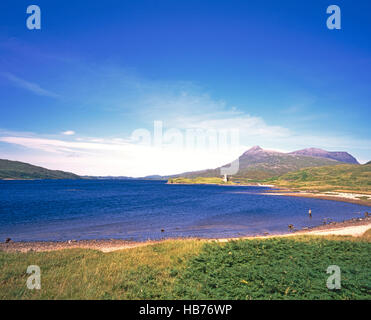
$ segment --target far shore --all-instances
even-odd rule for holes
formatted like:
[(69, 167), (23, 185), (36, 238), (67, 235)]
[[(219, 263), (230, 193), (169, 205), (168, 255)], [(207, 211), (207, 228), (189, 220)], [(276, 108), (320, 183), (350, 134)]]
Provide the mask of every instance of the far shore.
[(230, 186), (263, 187), (267, 187), (276, 189), (274, 190), (266, 190), (268, 191), (260, 194), (269, 195), (282, 196), (303, 197), (319, 199), (336, 201), (345, 202), (367, 206), (371, 206), (371, 194), (367, 193), (345, 192), (340, 191), (318, 192), (298, 190), (294, 190), (289, 188), (284, 188), (281, 186), (258, 184), (260, 183), (245, 184), (247, 183), (213, 183), (179, 183), (175, 182), (171, 183), (168, 182), (168, 184), (173, 185), (213, 185), (226, 186)]
[(98, 250), (106, 253), (119, 250), (127, 249), (156, 244), (166, 241), (173, 240), (185, 240), (190, 239), (208, 242), (216, 241), (219, 242), (226, 242), (235, 240), (252, 239), (265, 239), (277, 237), (306, 236), (304, 235), (317, 236), (325, 236), (329, 235), (346, 236), (358, 237), (365, 233), (367, 230), (371, 229), (371, 217), (357, 218), (340, 222), (336, 222), (311, 228), (278, 234), (266, 234), (262, 235), (227, 238), (170, 238), (159, 240), (150, 240), (140, 242), (116, 239), (104, 240), (54, 241), (37, 241), (23, 242), (11, 241), (7, 243), (0, 243), (0, 251), (9, 252), (43, 252), (67, 249), (78, 249), (76, 248)]
[[(367, 206), (371, 206), (371, 195), (365, 194), (352, 193), (348, 192), (347, 193), (343, 192), (319, 192), (317, 193), (305, 191), (293, 191), (285, 189), (283, 190), (279, 190), (272, 192), (266, 192), (262, 194), (268, 195), (283, 196), (302, 197), (336, 201), (345, 202)], [(362, 199), (362, 197), (368, 197), (367, 200)]]

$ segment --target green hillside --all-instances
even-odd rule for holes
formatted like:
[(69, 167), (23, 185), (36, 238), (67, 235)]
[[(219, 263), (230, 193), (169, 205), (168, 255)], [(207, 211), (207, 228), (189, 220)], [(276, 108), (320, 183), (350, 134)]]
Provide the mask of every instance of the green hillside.
[(342, 165), (330, 166), (306, 168), (295, 172), (291, 172), (275, 178), (268, 179), (265, 181), (278, 186), (297, 189), (301, 189), (325, 191), (335, 190), (350, 191), (371, 192), (371, 164), (359, 165), (344, 164)]
[(237, 178), (262, 179), (268, 178), (304, 168), (308, 167), (329, 166), (339, 164), (341, 163), (333, 160), (308, 156), (292, 155), (277, 153), (262, 152), (262, 154), (256, 155), (254, 157), (245, 155), (240, 157), (239, 161), (240, 171), (233, 177)]
[(79, 179), (81, 178), (77, 175), (67, 172), (55, 170), (49, 170), (41, 167), (35, 166), (25, 163), (16, 161), (4, 160), (0, 159), (0, 179), (26, 179), (24, 180), (33, 179)]
[(237, 183), (258, 184), (256, 183), (273, 185), (284, 188), (288, 188), (297, 190), (320, 191), (337, 191), (350, 192), (371, 193), (371, 164), (358, 165), (348, 164), (335, 165), (318, 167), (311, 167), (288, 173), (276, 177), (265, 179), (258, 179), (240, 178), (232, 175), (229, 182), (224, 183), (220, 177), (207, 177), (185, 178), (173, 178), (168, 180), (168, 184), (233, 184)]

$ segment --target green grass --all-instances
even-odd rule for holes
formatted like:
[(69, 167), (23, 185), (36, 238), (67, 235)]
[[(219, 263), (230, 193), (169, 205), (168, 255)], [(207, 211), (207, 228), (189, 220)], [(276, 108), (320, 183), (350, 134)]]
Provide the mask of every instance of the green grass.
[[(193, 255), (197, 254), (201, 247), (201, 242), (194, 240), (185, 240), (181, 241), (171, 240), (159, 244), (107, 253), (94, 250), (80, 249), (71, 249), (51, 252), (11, 253), (0, 252), (0, 299), (152, 299), (171, 298), (170, 293), (177, 275), (185, 266), (185, 262)], [(26, 271), (28, 265), (39, 265), (41, 270), (41, 290), (27, 290), (26, 285), (27, 276)]]
[[(83, 249), (73, 249), (50, 252), (8, 253), (0, 252), (0, 299), (238, 299), (371, 299), (370, 271), (371, 265), (371, 231), (361, 238), (335, 237), (322, 238), (316, 237), (307, 237), (243, 240), (226, 243), (209, 243), (203, 240), (168, 240), (159, 244), (107, 253)], [(333, 264), (339, 265), (342, 272), (342, 290), (331, 291), (326, 288), (327, 267)], [(41, 290), (27, 290), (26, 285), (27, 276), (26, 271), (28, 265), (38, 265), (41, 269)]]
[(371, 192), (371, 164), (365, 165), (342, 165), (319, 167), (308, 168), (293, 172), (288, 173), (278, 177), (266, 180), (267, 183), (271, 183), (278, 186), (302, 190), (332, 191), (357, 192)]
[[(177, 284), (177, 295), (187, 299), (339, 299), (371, 299), (370, 259), (371, 249), (370, 244), (366, 242), (337, 241), (318, 239), (307, 240), (277, 239), (263, 240), (238, 241), (226, 243), (223, 247), (219, 244), (209, 244), (205, 246), (201, 254), (191, 260), (188, 267)], [(341, 290), (330, 291), (326, 286), (326, 280), (329, 276), (326, 271), (329, 265), (338, 265), (341, 269), (342, 275)]]

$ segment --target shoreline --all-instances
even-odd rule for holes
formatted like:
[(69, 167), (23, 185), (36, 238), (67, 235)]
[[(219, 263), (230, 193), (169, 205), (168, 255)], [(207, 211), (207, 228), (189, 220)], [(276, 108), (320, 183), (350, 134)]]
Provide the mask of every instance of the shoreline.
[[(336, 201), (345, 202), (367, 206), (371, 206), (371, 194), (367, 193), (346, 192), (336, 191), (320, 192), (300, 191), (282, 187), (282, 186), (257, 184), (253, 184), (219, 183), (183, 183), (173, 182), (171, 183), (167, 182), (167, 184), (172, 185), (211, 185), (226, 186), (230, 186), (255, 187), (269, 187), (275, 190), (266, 190), (268, 191), (260, 194), (267, 195), (287, 196), (298, 197), (303, 197), (316, 199)], [(362, 199), (363, 196), (369, 199)]]
[(209, 242), (226, 242), (235, 240), (258, 239), (266, 239), (278, 237), (284, 237), (308, 235), (317, 236), (333, 235), (358, 237), (371, 228), (371, 216), (364, 218), (355, 218), (339, 222), (333, 222), (328, 224), (290, 232), (275, 234), (247, 236), (224, 238), (169, 238), (157, 240), (137, 241), (132, 241), (116, 239), (104, 240), (97, 240), (41, 241), (31, 241), (27, 242), (17, 241), (11, 241), (8, 243), (0, 243), (0, 252), (12, 253), (17, 252), (25, 253), (30, 252), (44, 252), (68, 249), (89, 249), (98, 250), (105, 253), (121, 250), (157, 244), (171, 240), (193, 240)]
[[(371, 195), (360, 194), (354, 193), (333, 192), (323, 193), (316, 193), (304, 191), (297, 191), (286, 189), (280, 189), (280, 190), (269, 192), (261, 193), (267, 195), (285, 196), (298, 197), (335, 201), (351, 203), (366, 206), (371, 206)], [(370, 200), (359, 199), (356, 197), (363, 197), (361, 196), (369, 197)]]

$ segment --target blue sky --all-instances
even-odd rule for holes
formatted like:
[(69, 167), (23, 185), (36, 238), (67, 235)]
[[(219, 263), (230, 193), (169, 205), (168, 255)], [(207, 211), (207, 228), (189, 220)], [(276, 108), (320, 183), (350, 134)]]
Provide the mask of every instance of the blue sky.
[[(231, 160), (246, 148), (258, 144), (265, 148), (286, 151), (309, 147), (318, 147), (333, 151), (349, 151), (363, 163), (371, 159), (369, 127), (371, 92), (371, 3), (367, 1), (265, 1), (141, 1), (101, 1), (88, 4), (84, 1), (5, 1), (0, 4), (0, 157), (30, 162), (50, 168), (68, 170), (83, 174), (120, 174), (124, 175), (167, 174), (216, 166)], [(238, 129), (240, 133), (240, 148), (229, 150), (187, 150), (178, 146), (172, 150), (162, 147), (140, 148), (130, 139), (134, 130), (146, 129), (153, 135), (153, 121), (162, 121), (164, 130), (175, 129), (184, 134), (188, 128), (227, 130)], [(41, 7), (41, 30), (27, 30), (26, 25), (26, 7), (35, 3)], [(328, 30), (326, 9), (331, 3), (341, 7), (342, 30)]]

